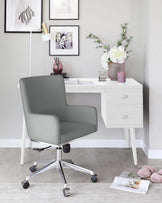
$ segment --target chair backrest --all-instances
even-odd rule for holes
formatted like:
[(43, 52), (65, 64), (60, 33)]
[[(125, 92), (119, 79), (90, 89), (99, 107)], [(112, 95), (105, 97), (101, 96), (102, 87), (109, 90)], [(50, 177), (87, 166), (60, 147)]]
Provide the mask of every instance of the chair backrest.
[(22, 98), (25, 116), (29, 113), (48, 114), (53, 114), (58, 116), (60, 120), (62, 120), (64, 116), (64, 110), (67, 106), (66, 99), (65, 91), (65, 87), (63, 79), (63, 77), (59, 75), (54, 75), (56, 76), (41, 76), (24, 78), (20, 79), (20, 87)]

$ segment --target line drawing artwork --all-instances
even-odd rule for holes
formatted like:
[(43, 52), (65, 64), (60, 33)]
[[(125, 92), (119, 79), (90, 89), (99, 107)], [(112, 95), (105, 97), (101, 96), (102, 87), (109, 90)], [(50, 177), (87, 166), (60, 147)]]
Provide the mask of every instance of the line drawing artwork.
[(27, 9), (20, 14), (18, 19), (22, 21), (21, 22), (26, 24), (27, 25), (30, 21), (34, 15), (34, 12), (28, 5)]
[(19, 11), (21, 7), (21, 9), (20, 13), (18, 17), (18, 21), (19, 19), (23, 24), (28, 25), (34, 16), (35, 14), (33, 10), (32, 9), (31, 7), (30, 9), (30, 0), (19, 0), (18, 4), (16, 5), (19, 7)]
[(42, 31), (40, 30), (43, 19), (43, 0), (5, 0), (5, 32), (12, 33), (28, 33), (32, 31), (32, 32), (37, 33), (41, 33)]

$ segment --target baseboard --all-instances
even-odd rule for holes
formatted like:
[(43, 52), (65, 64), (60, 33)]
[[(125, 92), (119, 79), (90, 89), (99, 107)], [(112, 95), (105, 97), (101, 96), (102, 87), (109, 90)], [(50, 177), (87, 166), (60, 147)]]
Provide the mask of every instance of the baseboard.
[(143, 142), (142, 144), (142, 148), (144, 152), (149, 159), (162, 159), (162, 150), (152, 150), (148, 149), (148, 147), (144, 142), (145, 141), (141, 141)]
[[(124, 139), (79, 139), (71, 142), (71, 147), (74, 148), (127, 148), (126, 143)], [(147, 146), (142, 139), (138, 139), (137, 141), (136, 139), (136, 144), (137, 148), (142, 148), (144, 152), (150, 160), (151, 159), (162, 159), (162, 150), (149, 150)], [(0, 148), (20, 148), (21, 146), (21, 139), (0, 139)], [(33, 141), (33, 147), (45, 147), (46, 145), (35, 143)], [(26, 141), (26, 148), (28, 145), (28, 141)]]
[(0, 139), (0, 148), (17, 148), (21, 147), (21, 139)]
[(148, 150), (148, 158), (151, 159), (162, 159), (162, 150)]
[[(20, 139), (0, 139), (0, 148), (21, 148), (22, 142), (22, 140)], [(32, 147), (41, 147), (39, 148), (47, 146), (46, 144), (43, 144), (32, 142)], [(26, 140), (26, 142), (25, 147), (29, 147), (29, 140)]]
[[(81, 140), (76, 140), (72, 142), (71, 141), (71, 146), (74, 148), (127, 148), (126, 143), (127, 142), (123, 139), (79, 139)], [(138, 140), (136, 140), (137, 149), (138, 148), (142, 148), (142, 143), (144, 142), (140, 139)]]
[(147, 157), (148, 157), (148, 150), (149, 152), (148, 147), (142, 139), (142, 148)]
[[(126, 148), (126, 141), (123, 139), (79, 139), (71, 142), (71, 147), (74, 148)], [(0, 139), (0, 148), (20, 148), (21, 146), (21, 139)], [(143, 144), (143, 142), (140, 138), (139, 140), (136, 140), (137, 149), (138, 148), (142, 148)], [(33, 141), (33, 147), (41, 147), (46, 145), (35, 143)], [(26, 147), (28, 146), (28, 142), (26, 140)]]

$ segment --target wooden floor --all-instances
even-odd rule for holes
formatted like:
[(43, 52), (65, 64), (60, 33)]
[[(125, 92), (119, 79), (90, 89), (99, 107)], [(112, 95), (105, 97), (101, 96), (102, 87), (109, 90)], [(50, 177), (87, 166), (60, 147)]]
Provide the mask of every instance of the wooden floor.
[[(114, 177), (118, 175), (123, 171), (126, 170), (130, 172), (135, 175), (138, 169), (143, 165), (152, 165), (158, 168), (162, 168), (162, 160), (148, 160), (144, 153), (141, 149), (138, 149), (138, 166), (133, 166), (133, 161), (131, 149), (121, 149), (104, 148), (100, 149), (71, 149), (71, 152), (67, 154), (63, 154), (63, 158), (69, 158), (73, 160), (75, 164), (79, 165), (86, 168), (91, 169), (98, 175), (98, 182), (103, 183), (108, 183), (112, 182)], [(26, 149), (26, 163), (21, 167), (19, 163), (20, 157), (20, 149), (16, 148), (8, 149), (10, 148), (0, 148), (0, 182), (5, 183), (18, 183), (25, 179), (26, 176), (30, 174), (29, 168), (35, 160), (42, 161), (46, 160), (55, 159), (55, 149), (49, 149), (45, 151), (41, 152), (34, 151), (31, 149)], [(36, 176), (31, 182), (61, 183), (62, 181), (57, 170), (53, 169), (43, 174)], [(70, 170), (65, 168), (65, 175), (69, 183), (86, 183), (90, 182), (90, 175)]]

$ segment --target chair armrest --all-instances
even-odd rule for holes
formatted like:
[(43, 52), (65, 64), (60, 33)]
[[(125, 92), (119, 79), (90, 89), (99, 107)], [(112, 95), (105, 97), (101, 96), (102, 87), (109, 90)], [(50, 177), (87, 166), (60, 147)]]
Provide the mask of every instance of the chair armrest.
[(65, 113), (65, 119), (68, 121), (77, 122), (81, 122), (90, 123), (96, 125), (97, 128), (97, 122), (98, 124), (97, 119), (98, 119), (97, 115), (97, 111), (95, 107), (87, 106), (79, 106), (75, 105), (77, 106), (68, 105), (66, 110)]
[[(39, 141), (52, 144), (56, 144), (60, 143), (61, 139), (60, 134), (60, 123), (58, 117), (54, 115), (41, 114), (29, 113), (29, 114), (26, 119), (29, 120), (25, 123), (27, 123), (27, 128), (29, 135), (30, 139), (34, 141)], [(48, 143), (47, 141), (48, 139)]]

